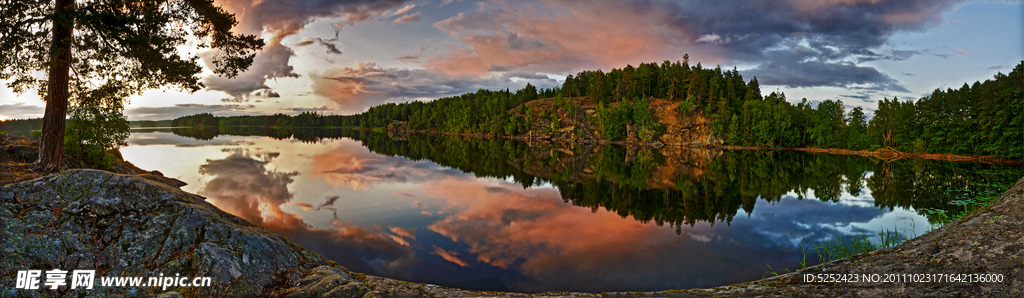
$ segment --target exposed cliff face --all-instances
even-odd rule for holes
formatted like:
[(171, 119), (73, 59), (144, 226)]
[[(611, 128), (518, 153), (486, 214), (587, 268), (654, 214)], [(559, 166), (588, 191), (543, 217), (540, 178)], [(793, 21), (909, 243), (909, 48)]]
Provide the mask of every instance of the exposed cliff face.
[[(582, 97), (566, 98), (571, 101), (575, 108), (569, 109), (564, 106), (556, 105), (554, 99), (539, 99), (525, 103), (526, 110), (532, 112), (533, 117), (527, 122), (530, 132), (524, 136), (529, 137), (565, 141), (588, 142), (607, 142), (599, 123), (597, 113), (598, 104)], [(684, 115), (679, 110), (676, 102), (658, 99), (652, 99), (650, 106), (655, 121), (665, 126), (665, 133), (656, 137), (657, 141), (664, 145), (683, 146), (696, 146), (719, 145), (723, 144), (722, 139), (712, 133), (710, 121), (700, 110)], [(623, 143), (639, 143), (635, 129), (627, 125), (627, 136)], [(526, 113), (520, 113), (519, 107), (509, 111), (521, 119), (526, 119)], [(609, 105), (614, 108), (618, 103)]]
[(665, 126), (666, 130), (664, 134), (658, 137), (659, 141), (667, 145), (690, 146), (722, 145), (723, 140), (712, 132), (710, 119), (704, 116), (702, 111), (696, 110), (688, 114), (682, 114), (679, 110), (677, 104), (668, 101), (660, 100), (655, 100), (652, 106), (656, 120), (660, 123)]

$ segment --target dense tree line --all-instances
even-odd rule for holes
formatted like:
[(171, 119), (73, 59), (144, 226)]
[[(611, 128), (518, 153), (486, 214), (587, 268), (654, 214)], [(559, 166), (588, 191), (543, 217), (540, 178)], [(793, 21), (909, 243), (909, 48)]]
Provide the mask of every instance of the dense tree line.
[(30, 119), (13, 119), (0, 121), (0, 131), (25, 131), (38, 130), (42, 129), (42, 118), (34, 118)]
[(171, 122), (171, 126), (178, 127), (274, 127), (280, 128), (295, 127), (354, 127), (359, 125), (359, 121), (363, 116), (362, 114), (352, 115), (325, 115), (315, 112), (304, 112), (294, 116), (279, 113), (272, 115), (253, 115), (218, 117), (208, 113), (204, 113), (176, 118)]
[(795, 104), (788, 101), (784, 93), (775, 91), (763, 97), (756, 77), (746, 82), (737, 70), (707, 69), (699, 64), (690, 67), (687, 55), (681, 62), (643, 63), (638, 67), (628, 66), (605, 73), (600, 70), (583, 72), (568, 76), (560, 88), (540, 90), (531, 85), (513, 92), (508, 90), (494, 91), (484, 90), (427, 102), (391, 103), (370, 108), (359, 121), (361, 127), (383, 127), (392, 120), (409, 121), (411, 128), (464, 133), (488, 133), (496, 135), (519, 135), (527, 132), (528, 124), (539, 117), (555, 117), (553, 113), (536, 116), (522, 104), (534, 99), (555, 97), (555, 107), (571, 102), (562, 98), (583, 98), (599, 104), (599, 112), (593, 122), (609, 140), (621, 140), (628, 122), (637, 125), (640, 134), (649, 138), (664, 132), (655, 122), (648, 122), (647, 98), (664, 98), (678, 103), (680, 114), (700, 113), (711, 119), (713, 131), (731, 145), (782, 147), (808, 147), (865, 150), (888, 148), (905, 152), (989, 155), (1010, 159), (1024, 159), (1024, 100), (1022, 64), (1017, 65), (1009, 75), (997, 74), (994, 79), (963, 86), (959, 89), (938, 90), (915, 101), (881, 99), (871, 120), (860, 106), (848, 109), (841, 100), (825, 100), (815, 104), (804, 99)]
[(371, 107), (360, 121), (360, 126), (369, 128), (384, 127), (393, 120), (408, 121), (411, 129), (422, 130), (432, 130), (465, 133), (488, 133), (496, 135), (516, 135), (528, 132), (526, 119), (515, 119), (509, 110), (530, 101), (540, 98), (554, 97), (559, 93), (559, 89), (539, 89), (528, 83), (524, 88), (513, 92), (506, 90), (493, 91), (480, 89), (476, 92), (424, 102), (416, 101), (398, 104), (392, 103)]
[(362, 114), (346, 116), (325, 116), (311, 111), (294, 116), (283, 115), (215, 117), (207, 113), (175, 119), (174, 126), (343, 127), (383, 128), (393, 121), (408, 121), (410, 129), (500, 135), (526, 134), (536, 119), (550, 119), (557, 127), (559, 112), (527, 109), (525, 103), (539, 98), (554, 98), (554, 111), (562, 111), (561, 115), (574, 115), (580, 98), (597, 104), (597, 111), (590, 121), (609, 141), (625, 138), (627, 125), (635, 125), (638, 137), (650, 141), (665, 131), (653, 118), (649, 98), (661, 98), (676, 102), (681, 114), (699, 113), (711, 119), (712, 132), (724, 139), (727, 145), (786, 147), (840, 148), (858, 150), (891, 149), (906, 152), (987, 155), (1010, 159), (1024, 159), (1024, 92), (1022, 87), (1024, 63), (1017, 65), (1009, 75), (997, 74), (994, 79), (963, 86), (959, 89), (935, 90), (931, 95), (912, 101), (881, 99), (871, 120), (861, 107), (847, 108), (841, 100), (824, 100), (815, 104), (805, 99), (793, 104), (779, 91), (763, 96), (756, 77), (746, 82), (737, 70), (707, 69), (699, 64), (690, 67), (687, 55), (682, 61), (640, 64), (610, 71), (585, 71), (568, 76), (561, 87), (541, 90), (530, 84), (519, 90), (485, 90), (424, 102), (390, 103), (372, 107)]
[(914, 102), (908, 101), (901, 102), (896, 99), (879, 101), (879, 107), (870, 123), (870, 130), (875, 144), (904, 151), (977, 155), (990, 155), (1011, 159), (1024, 159), (1024, 77), (1024, 61), (1015, 67), (1008, 75), (999, 73), (991, 80), (964, 85), (958, 89), (936, 89), (933, 93)]

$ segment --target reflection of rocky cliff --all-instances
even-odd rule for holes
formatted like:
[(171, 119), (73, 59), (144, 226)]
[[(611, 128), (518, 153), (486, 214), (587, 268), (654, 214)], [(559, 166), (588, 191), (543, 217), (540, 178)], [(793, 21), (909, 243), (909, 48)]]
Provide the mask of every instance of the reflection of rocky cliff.
[[(725, 221), (740, 208), (750, 212), (757, 200), (775, 201), (792, 192), (802, 197), (809, 194), (822, 201), (837, 202), (845, 191), (858, 197), (864, 189), (870, 190), (875, 204), (880, 207), (938, 208), (955, 211), (950, 202), (975, 197), (1004, 188), (1022, 174), (1019, 168), (975, 163), (921, 160), (904, 160), (885, 162), (865, 156), (819, 154), (790, 151), (724, 151), (678, 146), (620, 146), (581, 142), (569, 145), (558, 142), (542, 141), (538, 142), (453, 136), (440, 134), (410, 134), (397, 140), (385, 134), (346, 129), (247, 132), (257, 135), (269, 133), (275, 137), (287, 135), (306, 141), (343, 137), (358, 140), (371, 151), (388, 156), (398, 155), (415, 160), (426, 159), (438, 164), (482, 176), (511, 179), (527, 187), (546, 180), (559, 187), (565, 198), (580, 206), (603, 207), (618, 210), (623, 214), (647, 214), (637, 218), (651, 218), (650, 214), (661, 213), (666, 222)], [(685, 208), (670, 211), (672, 204), (690, 201)], [(704, 213), (692, 213), (696, 208), (705, 208)], [(653, 205), (650, 200), (660, 201), (661, 207)]]
[(672, 146), (667, 146), (655, 149), (647, 147), (624, 147), (592, 144), (567, 148), (555, 146), (544, 146), (528, 147), (524, 154), (508, 161), (527, 174), (550, 180), (564, 180), (580, 182), (597, 179), (604, 179), (622, 183), (630, 183), (646, 188), (674, 188), (681, 179), (699, 183), (712, 159), (722, 154), (721, 150)]

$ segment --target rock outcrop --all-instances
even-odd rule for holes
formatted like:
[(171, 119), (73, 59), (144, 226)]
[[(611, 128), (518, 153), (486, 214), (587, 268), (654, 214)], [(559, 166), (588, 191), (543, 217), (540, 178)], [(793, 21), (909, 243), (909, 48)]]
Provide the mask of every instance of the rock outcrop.
[[(556, 104), (554, 98), (538, 99), (525, 103), (524, 110), (533, 115), (527, 124), (529, 132), (524, 135), (525, 138), (551, 139), (560, 142), (578, 142), (591, 143), (607, 142), (596, 122), (598, 104), (582, 97), (565, 98), (569, 104)], [(654, 120), (665, 127), (666, 131), (648, 144), (658, 147), (662, 145), (685, 146), (713, 146), (722, 145), (723, 140), (711, 131), (711, 122), (700, 110), (681, 115), (677, 103), (666, 100), (651, 98), (650, 107)], [(635, 127), (631, 123), (627, 123), (625, 140), (618, 143), (641, 144)], [(521, 121), (528, 117), (517, 107), (509, 111)], [(616, 107), (618, 103), (608, 104), (608, 107)]]
[[(212, 277), (212, 287), (189, 287), (172, 289), (186, 296), (258, 296), (324, 294), (335, 296), (361, 297), (369, 289), (343, 268), (301, 247), (289, 240), (218, 209), (200, 197), (167, 185), (136, 177), (95, 170), (72, 170), (0, 188), (0, 267), (4, 269), (0, 278), (0, 296), (48, 297), (109, 296), (113, 295), (150, 296), (170, 290), (159, 287), (101, 287), (99, 276), (149, 277), (182, 275)], [(63, 270), (96, 269), (95, 289), (90, 290), (62, 288), (33, 290), (13, 289), (18, 270), (50, 270), (55, 268)]]

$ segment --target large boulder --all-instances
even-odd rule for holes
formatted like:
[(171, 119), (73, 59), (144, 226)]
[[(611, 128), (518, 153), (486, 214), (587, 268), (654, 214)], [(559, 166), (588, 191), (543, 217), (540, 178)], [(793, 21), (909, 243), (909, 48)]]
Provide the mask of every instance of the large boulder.
[[(285, 238), (218, 209), (200, 197), (163, 184), (136, 177), (95, 170), (70, 170), (62, 173), (0, 187), (0, 269), (0, 297), (24, 296), (31, 297), (57, 296), (63, 297), (127, 295), (132, 296), (152, 296), (173, 290), (185, 296), (317, 296), (328, 293), (332, 296), (360, 297), (369, 290), (345, 269)], [(14, 289), (18, 270), (54, 270), (96, 269), (95, 287), (91, 290), (61, 288), (32, 290)], [(100, 276), (156, 277), (165, 276), (212, 277), (212, 287), (163, 288), (159, 287), (100, 287)]]

